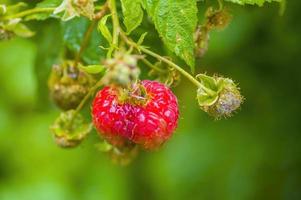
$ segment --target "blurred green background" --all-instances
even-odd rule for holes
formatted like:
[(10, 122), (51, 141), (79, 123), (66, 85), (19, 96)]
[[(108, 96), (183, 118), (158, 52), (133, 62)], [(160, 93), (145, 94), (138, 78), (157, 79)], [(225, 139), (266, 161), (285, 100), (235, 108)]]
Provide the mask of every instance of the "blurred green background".
[(277, 199), (294, 200), (301, 199), (301, 87), (301, 54), (301, 26), (300, 15), (301, 1), (289, 1), (284, 16), (278, 16), (278, 4), (267, 4), (262, 8), (250, 6), (241, 7), (227, 4), (234, 17), (229, 27), (224, 32), (214, 32), (211, 36), (209, 51), (203, 59), (198, 62), (198, 70), (210, 74), (216, 73), (231, 77), (239, 83), (246, 100), (241, 110), (233, 117), (227, 120), (214, 121), (198, 108), (195, 98), (195, 88), (183, 78), (182, 83), (174, 90), (178, 97), (181, 108), (181, 116), (178, 129), (171, 140), (157, 152), (142, 152), (131, 165), (124, 167), (113, 164), (107, 156), (95, 148), (98, 138), (95, 132), (78, 148), (73, 150), (62, 150), (55, 145), (48, 128), (60, 112), (49, 100), (47, 86), (47, 79), (51, 65), (56, 61), (62, 42), (59, 21), (49, 20), (45, 22), (35, 22), (30, 24), (37, 33), (35, 37), (28, 39), (16, 38), (10, 41), (0, 42), (0, 200), (59, 200), (72, 199), (87, 200), (102, 199), (106, 200), (135, 199), (178, 199), (261, 200)]

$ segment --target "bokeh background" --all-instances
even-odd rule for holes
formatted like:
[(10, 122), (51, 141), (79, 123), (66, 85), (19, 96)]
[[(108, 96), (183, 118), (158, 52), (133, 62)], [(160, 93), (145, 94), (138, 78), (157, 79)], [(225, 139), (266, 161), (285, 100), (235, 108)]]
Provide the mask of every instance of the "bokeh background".
[(181, 117), (178, 129), (171, 140), (157, 152), (142, 152), (131, 165), (124, 167), (113, 164), (108, 157), (94, 148), (99, 138), (94, 131), (79, 148), (71, 150), (62, 150), (55, 145), (48, 128), (60, 112), (50, 101), (47, 88), (47, 78), (52, 64), (56, 62), (62, 43), (61, 26), (57, 20), (48, 20), (44, 22), (34, 22), (29, 25), (38, 33), (32, 39), (17, 38), (0, 43), (0, 200), (59, 200), (72, 199), (87, 200), (102, 199), (106, 200), (135, 199), (175, 199), (266, 200), (271, 199), (296, 200), (301, 199), (301, 87), (301, 45), (300, 41), (301, 31), (300, 11), (301, 1), (288, 1), (286, 12), (283, 16), (278, 16), (279, 6), (275, 3), (266, 5), (262, 8), (254, 6), (239, 7), (232, 4), (226, 4), (234, 16), (233, 21), (225, 31), (212, 33), (209, 50), (205, 57), (198, 61), (198, 72), (219, 73), (238, 81), (246, 100), (238, 114), (228, 120), (214, 121), (198, 108), (194, 86), (183, 78), (182, 83), (174, 89), (181, 106)]

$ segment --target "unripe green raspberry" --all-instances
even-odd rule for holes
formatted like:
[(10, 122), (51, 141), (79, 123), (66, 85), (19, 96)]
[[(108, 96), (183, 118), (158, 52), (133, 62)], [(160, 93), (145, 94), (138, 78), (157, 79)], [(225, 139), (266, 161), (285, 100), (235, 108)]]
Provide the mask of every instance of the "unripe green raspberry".
[[(235, 83), (231, 79), (220, 77), (211, 77), (204, 75), (199, 75), (198, 77), (201, 81), (204, 88), (200, 87), (197, 92), (197, 98), (201, 109), (208, 113), (210, 115), (217, 119), (224, 117), (229, 117), (239, 108), (243, 101), (243, 97), (241, 95), (239, 89)], [(206, 89), (211, 91), (210, 95)]]
[(94, 17), (95, 8), (94, 3), (97, 0), (62, 0), (61, 4), (57, 7), (55, 8), (54, 13), (54, 14), (58, 14), (59, 13), (64, 12), (63, 17), (62, 15), (62, 20), (66, 21), (71, 19), (75, 17), (83, 16), (87, 17), (92, 20)]
[(88, 17), (89, 19), (93, 19), (94, 15), (94, 11), (95, 9), (94, 4), (95, 0), (73, 0), (73, 2), (77, 11), (82, 15)]
[(125, 54), (125, 53), (120, 52), (116, 54), (116, 55), (113, 59), (109, 59), (105, 61), (105, 65), (108, 69), (104, 78), (104, 80), (105, 84), (109, 85), (110, 84), (122, 87), (127, 87), (138, 80), (140, 74), (140, 70), (137, 66), (138, 57), (134, 55)]
[(74, 109), (69, 111), (61, 113), (54, 123), (50, 128), (51, 131), (58, 146), (65, 148), (70, 148), (78, 146), (92, 129), (92, 124), (88, 124), (84, 122), (84, 118), (78, 113), (75, 113)]
[(60, 65), (54, 65), (48, 82), (51, 97), (59, 108), (60, 107), (63, 110), (75, 109), (86, 95), (94, 82), (93, 78), (89, 75), (81, 71), (74, 67), (74, 63), (72, 61), (68, 61)]

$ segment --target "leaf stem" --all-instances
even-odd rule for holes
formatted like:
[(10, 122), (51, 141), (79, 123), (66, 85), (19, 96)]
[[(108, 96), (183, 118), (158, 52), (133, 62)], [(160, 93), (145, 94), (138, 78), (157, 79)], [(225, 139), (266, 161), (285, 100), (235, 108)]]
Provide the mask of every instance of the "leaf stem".
[(158, 67), (149, 62), (147, 59), (143, 58), (144, 59), (141, 59), (144, 64), (145, 64), (152, 69), (161, 73), (166, 73), (166, 71), (161, 69)]
[(108, 9), (108, 1), (105, 2), (105, 3), (95, 15), (94, 18), (94, 20), (100, 20), (106, 13)]
[(75, 61), (74, 67), (77, 67), (80, 61), (80, 59), (84, 50), (85, 50), (90, 40), (91, 36), (92, 33), (95, 27), (97, 21), (103, 17), (107, 11), (108, 7), (108, 3), (107, 2), (102, 6), (101, 10), (97, 13), (96, 14), (94, 20), (92, 20), (92, 21), (84, 35), (80, 48), (80, 49), (76, 56)]
[(72, 125), (73, 121), (78, 113), (81, 111), (85, 104), (93, 94), (97, 88), (103, 85), (103, 81), (101, 78), (89, 91), (87, 94), (82, 100), (75, 110), (74, 113), (67, 126), (70, 127)]
[(77, 107), (75, 111), (75, 115), (74, 113), (75, 116), (83, 107), (90, 97), (92, 94), (93, 96), (93, 94), (97, 88), (103, 85), (103, 79), (100, 79), (89, 91), (87, 95), (85, 96)]
[(26, 10), (18, 13), (16, 14), (9, 15), (4, 17), (4, 19), (9, 20), (7, 19), (21, 18), (26, 16), (29, 15), (37, 13), (46, 12), (52, 12), (56, 9), (54, 8), (34, 8), (32, 9)]
[(90, 40), (91, 35), (95, 27), (96, 23), (96, 22), (94, 19), (89, 26), (87, 30), (84, 35), (84, 37), (81, 44), (79, 52), (76, 54), (74, 67), (76, 68), (78, 65), (80, 61), (81, 56), (88, 44)]
[(223, 0), (218, 0), (219, 8), (219, 10), (222, 10), (223, 8)]
[(113, 34), (112, 45), (113, 47), (117, 47), (118, 45), (118, 40), (120, 32), (120, 26), (118, 17), (117, 13), (116, 4), (116, 0), (108, 0), (109, 2), (109, 7), (112, 15), (113, 29)]

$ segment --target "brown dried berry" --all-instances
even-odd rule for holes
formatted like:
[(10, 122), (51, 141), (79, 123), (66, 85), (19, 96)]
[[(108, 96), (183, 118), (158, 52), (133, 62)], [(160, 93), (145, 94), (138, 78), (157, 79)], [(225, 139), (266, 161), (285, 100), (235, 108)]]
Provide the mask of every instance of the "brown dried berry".
[(53, 100), (59, 108), (63, 110), (67, 110), (74, 109), (79, 105), (82, 100), (87, 94), (90, 88), (94, 82), (93, 78), (89, 75), (81, 71), (74, 67), (74, 63), (72, 61), (68, 61), (60, 65), (54, 65), (48, 83), (50, 91), (50, 95)]

